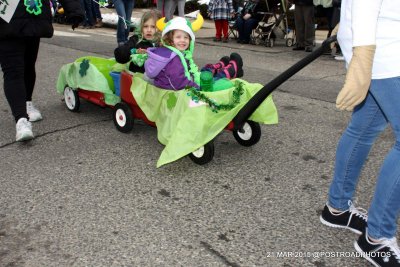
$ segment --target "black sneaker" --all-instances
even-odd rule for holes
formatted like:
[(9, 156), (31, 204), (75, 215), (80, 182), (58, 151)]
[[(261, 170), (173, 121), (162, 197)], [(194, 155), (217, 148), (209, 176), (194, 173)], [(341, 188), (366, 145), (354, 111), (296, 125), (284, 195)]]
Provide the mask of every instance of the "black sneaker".
[(301, 46), (296, 46), (291, 50), (296, 51), (300, 51), (305, 50), (305, 47)]
[(382, 240), (378, 243), (371, 242), (367, 237), (367, 233), (363, 233), (358, 240), (354, 242), (354, 246), (357, 251), (360, 255), (366, 259), (376, 267), (400, 267), (400, 250), (396, 241), (396, 237), (390, 239), (386, 239)]
[(357, 234), (361, 234), (365, 231), (367, 224), (367, 213), (365, 210), (356, 208), (350, 203), (349, 209), (340, 213), (336, 213), (332, 212), (329, 206), (326, 204), (320, 217), (320, 221), (325, 225), (336, 228), (343, 228), (348, 229), (353, 232)]
[(308, 47), (305, 47), (305, 52), (312, 52), (313, 50), (314, 49), (310, 46), (306, 46)]

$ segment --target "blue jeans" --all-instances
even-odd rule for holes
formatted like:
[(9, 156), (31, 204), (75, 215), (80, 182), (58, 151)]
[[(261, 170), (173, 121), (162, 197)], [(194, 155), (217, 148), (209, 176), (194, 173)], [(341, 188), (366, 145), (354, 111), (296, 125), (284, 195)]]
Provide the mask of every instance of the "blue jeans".
[(95, 22), (95, 20), (93, 17), (92, 7), (92, 3), (91, 0), (81, 0), (81, 3), (84, 8), (85, 12), (85, 20), (83, 23), (84, 26), (93, 26)]
[(99, 3), (97, 1), (93, 1), (92, 6), (92, 12), (94, 19), (95, 17), (95, 23), (97, 19), (101, 20), (102, 19)]
[(119, 17), (118, 21), (117, 32), (117, 43), (120, 44), (127, 42), (130, 30), (130, 26), (132, 13), (134, 6), (134, 0), (114, 0), (114, 6)]
[(246, 42), (250, 41), (250, 36), (252, 32), (252, 30), (256, 28), (258, 24), (258, 20), (253, 18), (248, 18), (250, 19), (245, 20), (241, 17), (238, 17), (236, 21), (236, 25), (239, 35), (239, 40), (246, 41)]
[(329, 190), (329, 205), (339, 210), (344, 210), (348, 209), (348, 201), (353, 198), (354, 193), (362, 167), (377, 136), (385, 129), (389, 123), (392, 127), (395, 138), (395, 144), (387, 155), (381, 167), (379, 175), (377, 179), (375, 192), (368, 213), (368, 232), (369, 236), (375, 239), (396, 237), (397, 219), (400, 209), (400, 103), (400, 77), (386, 79), (372, 80), (369, 92), (365, 101), (356, 107), (352, 115), (351, 121), (342, 136), (339, 142), (336, 153), (336, 158), (333, 181)]

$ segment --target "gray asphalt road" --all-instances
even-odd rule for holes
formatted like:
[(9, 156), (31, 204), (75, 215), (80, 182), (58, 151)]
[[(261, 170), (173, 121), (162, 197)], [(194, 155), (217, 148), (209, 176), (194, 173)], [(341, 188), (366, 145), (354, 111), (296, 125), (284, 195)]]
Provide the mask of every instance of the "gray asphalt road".
[[(273, 94), (279, 113), (280, 124), (271, 126), (262, 125), (262, 138), (258, 144), (248, 148), (239, 146), (230, 132), (222, 132), (215, 142), (216, 148), (214, 160), (205, 166), (194, 165), (187, 157), (157, 169), (156, 162), (163, 148), (157, 140), (157, 130), (142, 123), (137, 123), (132, 133), (122, 134), (116, 130), (111, 119), (112, 111), (83, 101), (79, 113), (70, 113), (55, 90), (55, 83), (60, 67), (81, 56), (90, 54), (106, 57), (112, 57), (115, 40), (112, 30), (104, 29), (71, 33), (66, 27), (58, 26), (55, 38), (43, 40), (37, 65), (38, 73), (34, 98), (45, 119), (34, 124), (35, 140), (26, 144), (14, 143), (14, 124), (3, 93), (0, 99), (0, 210), (0, 266), (36, 267), (61, 266), (280, 266), (288, 267), (305, 266), (368, 266), (365, 261), (351, 255), (356, 235), (322, 226), (318, 217), (325, 202), (331, 175), (336, 143), (349, 118), (349, 114), (338, 112), (333, 105), (344, 76), (344, 65), (327, 57), (322, 57), (285, 83)], [(245, 47), (230, 43), (225, 46), (218, 46), (205, 39), (200, 39), (197, 48), (196, 62), (201, 65), (233, 51), (240, 51), (245, 61), (245, 79), (254, 82), (266, 83), (301, 58), (305, 54), (292, 52), (290, 48)], [(367, 207), (371, 199), (377, 171), (385, 153), (393, 143), (391, 131), (387, 131), (379, 139), (372, 151), (367, 165), (362, 175), (356, 199), (357, 204)], [(326, 256), (322, 254), (343, 253), (342, 256)]]

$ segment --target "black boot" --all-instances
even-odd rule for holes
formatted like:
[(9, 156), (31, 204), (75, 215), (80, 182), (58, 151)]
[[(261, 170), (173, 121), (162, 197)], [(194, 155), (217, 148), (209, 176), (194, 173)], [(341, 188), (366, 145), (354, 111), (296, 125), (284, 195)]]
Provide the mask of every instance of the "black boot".
[(243, 72), (243, 60), (241, 56), (237, 53), (233, 53), (230, 55), (230, 59), (229, 63), (235, 68), (235, 72), (236, 72), (234, 76), (236, 76), (233, 78), (238, 78), (242, 77), (244, 73)]

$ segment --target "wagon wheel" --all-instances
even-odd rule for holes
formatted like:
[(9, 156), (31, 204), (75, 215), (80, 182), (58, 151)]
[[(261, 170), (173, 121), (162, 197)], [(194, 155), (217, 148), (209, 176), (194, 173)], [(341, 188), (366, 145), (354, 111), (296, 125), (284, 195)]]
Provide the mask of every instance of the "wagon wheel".
[(77, 90), (75, 90), (72, 88), (68, 86), (66, 86), (64, 90), (64, 97), (65, 103), (68, 109), (73, 112), (77, 112), (79, 110), (80, 106), (80, 101)]
[(129, 132), (133, 129), (134, 121), (131, 108), (130, 109), (129, 105), (123, 102), (119, 102), (121, 103), (116, 104), (114, 108), (113, 117), (114, 124), (119, 131), (124, 133), (128, 133)]
[(261, 39), (259, 38), (255, 38), (254, 41), (255, 46), (256, 45), (260, 45), (261, 43)]
[(286, 46), (289, 47), (293, 46), (294, 42), (293, 38), (287, 38), (286, 41)]
[(233, 135), (236, 140), (240, 145), (245, 146), (251, 146), (259, 142), (261, 135), (261, 128), (259, 123), (252, 121), (246, 121), (243, 126), (241, 130), (235, 131), (233, 131)]
[(209, 162), (213, 159), (214, 153), (214, 146), (213, 141), (210, 141), (210, 142), (199, 148), (195, 151), (189, 154), (189, 158), (195, 163), (199, 165), (203, 165)]

